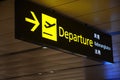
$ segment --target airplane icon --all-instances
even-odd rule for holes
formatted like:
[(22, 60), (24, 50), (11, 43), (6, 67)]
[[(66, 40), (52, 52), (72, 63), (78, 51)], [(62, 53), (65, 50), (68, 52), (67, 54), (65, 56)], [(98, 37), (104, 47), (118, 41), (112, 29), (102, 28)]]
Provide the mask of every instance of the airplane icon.
[(55, 25), (56, 24), (50, 24), (50, 23), (46, 21), (46, 22), (48, 25), (49, 26), (43, 25), (47, 28), (49, 28)]
[[(47, 25), (48, 26), (44, 25), (46, 28), (49, 28), (55, 25), (56, 24), (50, 24), (50, 23), (46, 21)], [(42, 32), (45, 34), (50, 35), (48, 36), (53, 36), (53, 35), (46, 32)]]
[(57, 41), (57, 19), (51, 16), (47, 15), (43, 13), (42, 14), (42, 37), (53, 41)]

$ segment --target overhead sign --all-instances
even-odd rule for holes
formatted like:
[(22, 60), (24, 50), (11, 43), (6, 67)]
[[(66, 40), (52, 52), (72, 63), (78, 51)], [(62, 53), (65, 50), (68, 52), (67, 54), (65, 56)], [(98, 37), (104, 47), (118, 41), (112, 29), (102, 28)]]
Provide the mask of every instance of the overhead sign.
[(82, 22), (78, 21), (66, 16), (59, 13), (49, 8), (44, 7), (40, 5), (34, 3), (27, 0), (15, 0), (15, 37), (18, 39), (33, 43), (40, 45), (45, 45), (56, 49), (60, 49), (68, 51), (74, 54), (81, 55), (83, 55), (89, 58), (96, 59), (96, 60), (113, 62), (112, 43), (111, 36), (105, 33), (93, 28), (93, 27)]

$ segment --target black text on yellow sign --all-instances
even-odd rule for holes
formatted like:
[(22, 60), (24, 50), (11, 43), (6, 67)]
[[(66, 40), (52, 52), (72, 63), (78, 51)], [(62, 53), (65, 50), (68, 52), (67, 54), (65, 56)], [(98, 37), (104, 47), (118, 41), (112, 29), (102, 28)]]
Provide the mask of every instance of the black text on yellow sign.
[(47, 15), (43, 13), (42, 14), (42, 37), (48, 39), (55, 41), (57, 41), (57, 19), (48, 15)]

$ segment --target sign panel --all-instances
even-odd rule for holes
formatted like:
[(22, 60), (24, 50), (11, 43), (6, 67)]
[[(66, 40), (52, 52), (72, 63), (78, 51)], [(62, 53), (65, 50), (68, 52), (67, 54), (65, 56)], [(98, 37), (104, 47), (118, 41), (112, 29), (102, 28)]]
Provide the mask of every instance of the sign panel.
[(49, 8), (47, 8), (29, 1), (25, 0), (15, 0), (15, 38), (22, 40), (40, 45), (44, 44), (45, 45), (55, 48), (64, 50), (72, 52), (73, 54), (82, 55), (86, 56), (90, 58), (102, 61), (106, 61), (113, 62), (112, 43), (111, 36), (105, 33), (93, 28), (93, 27), (82, 22), (78, 21), (66, 16), (59, 13)]

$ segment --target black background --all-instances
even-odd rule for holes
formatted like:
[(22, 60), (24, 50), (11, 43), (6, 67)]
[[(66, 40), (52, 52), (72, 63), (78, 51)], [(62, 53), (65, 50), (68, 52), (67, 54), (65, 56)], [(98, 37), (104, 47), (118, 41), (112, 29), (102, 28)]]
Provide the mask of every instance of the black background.
[[(97, 29), (95, 29), (91, 26), (84, 23), (71, 18), (61, 14), (49, 8), (45, 7), (42, 6), (26, 0), (15, 0), (15, 38), (32, 43), (40, 45), (43, 45), (51, 47), (55, 49), (61, 49), (69, 51), (73, 54), (81, 54), (93, 59), (102, 61), (106, 61), (113, 62), (113, 54), (111, 49), (111, 51), (105, 50), (101, 48), (99, 48), (95, 46), (92, 47), (84, 45), (83, 44), (71, 41), (71, 43), (69, 43), (69, 40), (68, 40), (63, 37), (64, 38), (57, 36), (58, 41), (57, 42), (43, 38), (42, 37), (42, 26), (41, 13), (43, 13), (56, 18), (57, 20), (57, 27), (61, 26), (62, 27), (66, 30), (76, 34), (79, 35), (81, 35), (92, 40), (108, 46), (112, 48), (112, 43), (111, 36)], [(33, 11), (35, 14), (37, 18), (40, 23), (39, 27), (33, 32), (30, 31), (34, 24), (30, 23), (25, 21), (25, 17), (27, 17), (33, 19), (33, 17), (30, 12), (31, 11)], [(100, 49), (102, 53), (101, 55), (96, 55), (94, 50), (96, 49)], [(94, 33), (96, 33), (100, 35), (100, 40), (95, 39), (94, 37)], [(58, 35), (58, 33), (56, 34)]]

